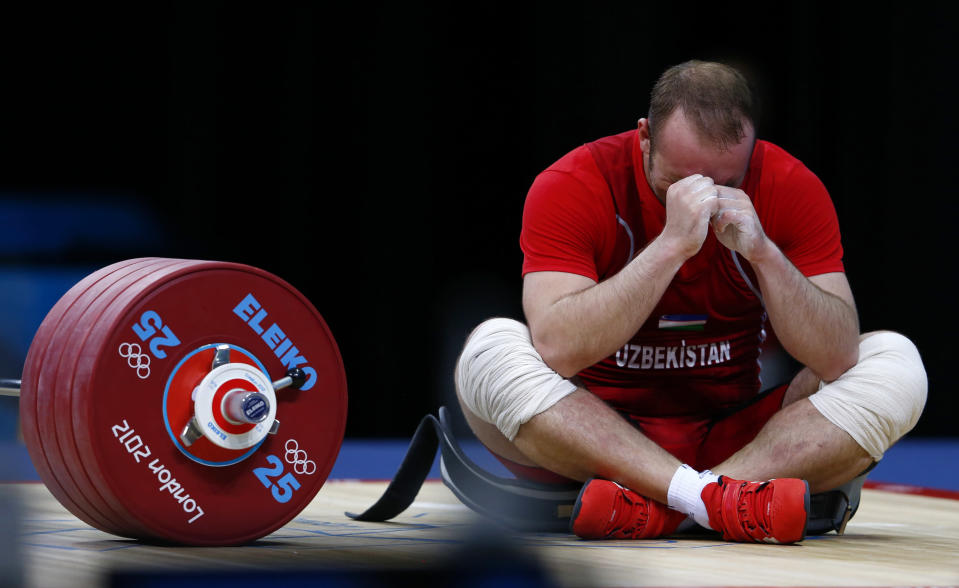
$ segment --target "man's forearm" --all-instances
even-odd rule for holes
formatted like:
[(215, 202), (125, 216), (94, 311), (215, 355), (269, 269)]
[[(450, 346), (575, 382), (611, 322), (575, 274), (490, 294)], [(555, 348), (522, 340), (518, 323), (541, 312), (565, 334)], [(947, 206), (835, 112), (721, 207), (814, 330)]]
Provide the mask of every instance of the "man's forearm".
[(824, 381), (832, 381), (856, 363), (858, 356), (859, 325), (854, 303), (821, 288), (804, 276), (785, 256), (778, 248), (774, 245), (759, 259), (751, 261), (756, 273), (772, 327), (783, 346), (793, 357), (811, 369)]
[(622, 270), (609, 279), (563, 296), (538, 313), (537, 319), (530, 322), (534, 344), (548, 365), (566, 378), (612, 354), (635, 334), (650, 315), (684, 260), (684, 256), (662, 239), (655, 239)]

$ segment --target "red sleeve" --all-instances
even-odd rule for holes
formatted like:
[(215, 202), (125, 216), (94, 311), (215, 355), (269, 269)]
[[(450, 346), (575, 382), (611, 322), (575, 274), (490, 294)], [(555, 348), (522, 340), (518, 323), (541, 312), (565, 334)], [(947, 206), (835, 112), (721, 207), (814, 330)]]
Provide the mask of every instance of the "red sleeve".
[[(558, 271), (579, 274), (598, 282), (597, 259), (605, 244), (610, 230), (606, 225), (616, 220), (611, 195), (601, 178), (595, 181), (588, 172), (578, 173), (554, 166), (537, 176), (527, 195), (524, 209), (520, 245), (524, 255), (523, 274), (540, 271)], [(584, 154), (573, 151), (574, 159), (580, 159)], [(590, 159), (587, 163), (595, 165)]]
[[(819, 178), (799, 161), (777, 147), (770, 145), (771, 149), (767, 149), (761, 180), (765, 194), (763, 199), (770, 205), (765, 220), (761, 219), (765, 232), (779, 247), (791, 262), (807, 277), (825, 273), (845, 271), (842, 260), (843, 254), (839, 225), (835, 209), (827, 190)], [(768, 169), (766, 163), (772, 164)]]

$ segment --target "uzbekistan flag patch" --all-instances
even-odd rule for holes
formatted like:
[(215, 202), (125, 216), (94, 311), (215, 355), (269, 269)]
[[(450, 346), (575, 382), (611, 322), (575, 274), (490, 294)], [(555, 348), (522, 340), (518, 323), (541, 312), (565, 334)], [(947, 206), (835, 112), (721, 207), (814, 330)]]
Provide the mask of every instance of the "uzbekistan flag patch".
[(708, 315), (678, 314), (680, 315), (662, 315), (659, 320), (658, 329), (680, 331), (703, 331), (708, 317)]

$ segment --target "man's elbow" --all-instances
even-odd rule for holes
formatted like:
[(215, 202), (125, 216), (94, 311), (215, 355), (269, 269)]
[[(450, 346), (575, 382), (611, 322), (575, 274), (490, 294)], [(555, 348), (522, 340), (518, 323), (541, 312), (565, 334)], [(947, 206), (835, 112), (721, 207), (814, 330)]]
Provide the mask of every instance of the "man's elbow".
[(561, 344), (554, 339), (547, 337), (539, 337), (533, 336), (533, 343), (534, 347), (547, 366), (560, 375), (565, 378), (569, 378), (577, 374), (582, 368), (579, 359), (569, 347)]
[(858, 341), (855, 345), (848, 346), (841, 352), (833, 355), (827, 358), (819, 374), (822, 380), (826, 382), (831, 382), (835, 380), (858, 363), (859, 355)]

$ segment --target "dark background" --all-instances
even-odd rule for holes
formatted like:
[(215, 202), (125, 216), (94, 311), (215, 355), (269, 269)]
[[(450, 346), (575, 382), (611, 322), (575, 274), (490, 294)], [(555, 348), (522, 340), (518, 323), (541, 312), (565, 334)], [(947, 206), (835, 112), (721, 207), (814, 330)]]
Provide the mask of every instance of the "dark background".
[[(93, 232), (46, 247), (0, 249), (0, 267), (94, 267), (141, 255), (237, 261), (270, 270), (298, 287), (324, 315), (340, 345), (351, 389), (347, 436), (408, 436), (421, 415), (449, 401), (453, 358), (470, 327), (489, 315), (521, 316), (519, 226), (525, 192), (536, 173), (580, 143), (631, 128), (645, 112), (650, 85), (666, 67), (690, 58), (717, 59), (738, 65), (754, 80), (765, 105), (759, 133), (801, 158), (830, 188), (843, 230), (847, 272), (857, 298), (863, 330), (896, 329), (915, 340), (927, 364), (930, 398), (915, 435), (954, 435), (949, 335), (957, 330), (950, 274), (956, 266), (953, 240), (957, 190), (954, 138), (957, 134), (955, 29), (945, 12), (905, 5), (865, 13), (835, 3), (700, 11), (684, 3), (470, 3), (460, 7), (412, 2), (331, 7), (296, 3), (208, 3), (155, 5), (37, 6), (0, 13), (3, 94), (0, 113), (0, 199), (8, 215), (22, 206), (40, 210), (15, 227), (51, 244), (77, 219), (70, 212), (77, 203), (90, 203), (106, 220)], [(110, 241), (110, 232), (132, 230), (108, 221), (109, 212), (133, 206), (149, 219), (133, 237)]]

